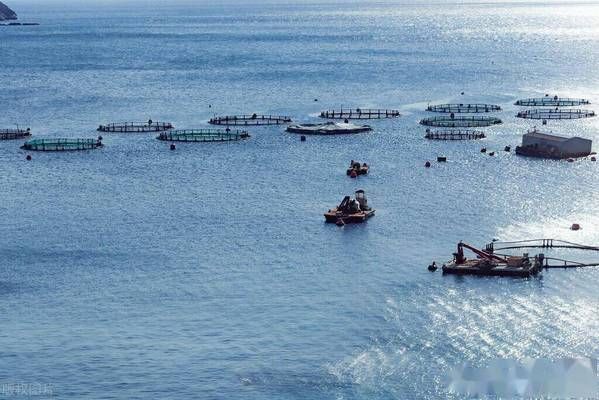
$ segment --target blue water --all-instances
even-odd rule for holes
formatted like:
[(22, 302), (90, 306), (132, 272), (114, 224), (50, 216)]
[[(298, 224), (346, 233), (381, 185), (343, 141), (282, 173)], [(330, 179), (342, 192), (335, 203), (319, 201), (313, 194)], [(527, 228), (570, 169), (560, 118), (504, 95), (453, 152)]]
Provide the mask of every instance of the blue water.
[[(431, 260), (448, 260), (460, 239), (481, 247), (492, 239), (559, 238), (590, 244), (599, 244), (598, 165), (586, 160), (571, 163), (525, 159), (501, 151), (505, 145), (515, 146), (533, 122), (515, 119), (515, 99), (553, 93), (599, 101), (599, 3), (494, 3), (484, 4), (332, 3), (254, 5), (174, 3), (145, 6), (125, 3), (112, 6), (35, 4), (12, 2), (22, 20), (41, 22), (41, 26), (0, 29), (0, 126), (29, 125), (36, 137), (95, 137), (97, 124), (125, 120), (171, 121), (179, 128), (203, 127), (214, 113), (282, 113), (301, 121), (314, 121), (320, 109), (344, 106), (400, 108), (402, 118), (372, 122), (375, 132), (351, 137), (309, 137), (306, 143), (279, 127), (254, 128), (248, 141), (226, 144), (178, 144), (176, 152), (147, 134), (105, 134), (102, 150), (71, 153), (35, 153), (28, 163), (18, 141), (0, 141), (0, 388), (18, 384), (46, 384), (43, 396), (68, 399), (439, 399), (451, 397), (444, 384), (444, 372), (465, 361), (481, 364), (495, 358), (599, 356), (599, 269), (553, 270), (530, 280), (454, 278), (425, 270)], [(428, 102), (488, 102), (502, 105), (505, 124), (488, 129), (485, 142), (429, 143), (418, 123)], [(359, 187), (365, 189), (378, 215), (363, 226), (324, 225), (322, 213)], [(548, 130), (599, 140), (598, 119), (549, 123)], [(353, 181), (344, 175), (350, 158), (371, 163), (371, 174)], [(424, 169), (424, 161), (446, 155), (449, 162)], [(494, 158), (479, 153), (482, 145), (499, 152)], [(584, 227), (577, 233), (567, 229), (575, 221)]]

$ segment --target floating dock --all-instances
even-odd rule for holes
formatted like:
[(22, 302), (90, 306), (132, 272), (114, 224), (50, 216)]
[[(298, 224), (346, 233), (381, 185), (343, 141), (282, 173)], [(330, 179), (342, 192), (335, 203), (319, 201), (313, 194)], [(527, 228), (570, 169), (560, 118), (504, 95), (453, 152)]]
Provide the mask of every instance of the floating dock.
[(25, 138), (31, 136), (31, 133), (29, 128), (25, 129), (20, 129), (16, 128), (18, 129), (0, 129), (0, 140), (9, 140)]
[(431, 131), (428, 128), (426, 133), (425, 138), (431, 140), (473, 140), (484, 139), (486, 136), (484, 132), (475, 130), (443, 130)]
[(190, 130), (171, 130), (166, 132), (162, 132), (157, 138), (159, 140), (168, 141), (191, 142), (216, 142), (237, 141), (251, 137), (250, 136), (247, 131), (235, 130), (236, 131), (215, 129), (194, 129)]
[(36, 151), (68, 151), (87, 150), (99, 148), (103, 146), (100, 140), (94, 139), (53, 138), (52, 138), (50, 139), (34, 139), (26, 142), (20, 149)]
[(497, 112), (501, 111), (501, 107), (499, 105), (487, 104), (441, 104), (439, 105), (429, 105), (426, 110), (430, 112), (447, 113), (482, 113)]
[(132, 133), (155, 132), (160, 132), (173, 129), (174, 128), (172, 124), (168, 122), (155, 122), (151, 121), (145, 122), (134, 122), (112, 123), (105, 125), (100, 125), (97, 130), (101, 132), (118, 133)]
[(283, 125), (291, 123), (292, 119), (288, 116), (268, 115), (263, 115), (253, 114), (251, 115), (240, 115), (222, 116), (211, 118), (208, 122), (213, 125), (233, 125), (231, 126), (240, 125), (246, 126), (250, 125), (252, 126), (265, 125)]
[(355, 120), (364, 119), (384, 119), (401, 117), (399, 110), (387, 109), (365, 109), (361, 108), (345, 109), (342, 108), (338, 110), (325, 110), (320, 113), (320, 118), (331, 119)]
[(594, 117), (596, 116), (595, 112), (591, 110), (575, 109), (560, 109), (556, 108), (554, 109), (532, 109), (518, 112), (516, 116), (519, 118), (527, 119), (546, 120), (559, 120), (578, 119)]
[(557, 96), (552, 97), (546, 96), (547, 97), (522, 99), (515, 102), (515, 105), (519, 106), (534, 107), (567, 107), (574, 106), (587, 105), (591, 104), (589, 100), (584, 99), (566, 98), (561, 98)]
[(453, 128), (464, 127), (485, 127), (503, 123), (501, 119), (495, 117), (477, 116), (437, 116), (435, 117), (431, 117), (425, 118), (420, 121), (420, 124), (427, 126)]

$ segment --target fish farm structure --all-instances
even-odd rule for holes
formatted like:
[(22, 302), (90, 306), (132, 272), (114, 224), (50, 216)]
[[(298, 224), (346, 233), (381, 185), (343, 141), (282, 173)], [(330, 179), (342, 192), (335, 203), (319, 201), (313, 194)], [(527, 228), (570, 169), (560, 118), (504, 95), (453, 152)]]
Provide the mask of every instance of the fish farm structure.
[(265, 115), (251, 114), (253, 115), (242, 115), (222, 116), (211, 118), (208, 122), (213, 125), (244, 125), (242, 126), (252, 125), (256, 126), (261, 125), (281, 125), (288, 124), (292, 122), (291, 118), (287, 116)]
[(31, 136), (31, 133), (29, 128), (25, 129), (20, 129), (16, 128), (18, 129), (0, 129), (0, 140), (7, 140), (18, 139), (27, 137)]
[(49, 139), (34, 139), (26, 142), (20, 149), (36, 151), (66, 151), (87, 150), (99, 148), (103, 146), (100, 140), (95, 139), (59, 138), (53, 138)]
[(442, 104), (438, 105), (429, 105), (425, 111), (444, 113), (483, 113), (496, 112), (501, 111), (501, 107), (497, 105), (487, 104)]
[(503, 123), (501, 119), (495, 117), (475, 116), (462, 116), (456, 117), (452, 115), (450, 116), (440, 116), (424, 118), (419, 123), (426, 126), (451, 128), (466, 127), (485, 127)]
[(425, 137), (426, 139), (435, 140), (474, 140), (483, 139), (487, 136), (482, 131), (470, 130), (444, 130), (432, 131), (428, 128)]
[(105, 125), (100, 125), (97, 130), (101, 132), (120, 133), (132, 133), (155, 132), (160, 132), (173, 129), (174, 128), (172, 124), (167, 122), (155, 122), (151, 121), (145, 122), (132, 122), (116, 123), (112, 123)]
[(519, 106), (536, 107), (564, 107), (585, 105), (589, 105), (590, 101), (585, 99), (565, 98), (561, 98), (557, 96), (551, 97), (548, 96), (540, 98), (534, 98), (522, 99), (515, 102), (515, 105)]
[(400, 117), (400, 113), (399, 110), (387, 109), (364, 109), (360, 108), (346, 109), (342, 108), (338, 110), (325, 110), (320, 113), (320, 118), (331, 119), (383, 119)]
[(595, 112), (591, 110), (573, 109), (560, 109), (557, 108), (553, 109), (532, 109), (518, 112), (516, 116), (519, 118), (543, 120), (555, 120), (578, 119), (594, 117), (596, 116)]
[(233, 131), (229, 130), (211, 129), (194, 129), (190, 130), (173, 130), (161, 133), (157, 138), (159, 140), (168, 141), (191, 142), (218, 142), (237, 141), (243, 139), (249, 138), (250, 136), (247, 131), (243, 131), (237, 130)]

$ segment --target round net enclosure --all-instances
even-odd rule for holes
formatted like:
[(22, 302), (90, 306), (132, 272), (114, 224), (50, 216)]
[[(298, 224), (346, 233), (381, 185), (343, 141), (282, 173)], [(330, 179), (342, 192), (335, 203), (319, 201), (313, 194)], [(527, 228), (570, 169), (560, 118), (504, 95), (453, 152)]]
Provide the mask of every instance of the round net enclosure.
[(320, 118), (331, 119), (356, 119), (354, 120), (363, 119), (379, 119), (396, 118), (400, 116), (399, 110), (389, 109), (379, 109), (357, 108), (342, 108), (337, 110), (333, 109), (320, 112)]
[(31, 136), (31, 133), (29, 128), (25, 129), (20, 129), (16, 128), (14, 129), (0, 129), (0, 140), (7, 140), (18, 139), (27, 137)]
[(518, 112), (516, 116), (519, 118), (527, 119), (550, 120), (559, 120), (578, 119), (594, 117), (596, 116), (595, 112), (591, 110), (573, 109), (561, 109), (556, 107), (551, 109), (532, 109)]
[(103, 146), (100, 140), (96, 139), (78, 138), (49, 138), (47, 139), (35, 139), (27, 141), (21, 148), (25, 150), (40, 151), (68, 151), (87, 150), (99, 148)]
[(237, 141), (251, 137), (250, 136), (247, 131), (236, 130), (206, 129), (191, 129), (187, 130), (173, 130), (161, 133), (156, 139), (166, 141), (191, 142), (216, 142)]
[(426, 139), (435, 140), (472, 140), (483, 139), (487, 136), (482, 131), (474, 130), (452, 130), (452, 129), (432, 131), (428, 128), (425, 137)]
[(127, 122), (111, 123), (104, 125), (100, 125), (97, 130), (101, 132), (116, 133), (131, 133), (154, 132), (159, 132), (169, 130), (174, 128), (172, 124), (168, 122), (155, 122), (151, 120), (145, 122)]
[(266, 115), (253, 114), (249, 115), (235, 115), (219, 116), (211, 118), (208, 122), (213, 125), (232, 125), (230, 126), (240, 125), (244, 126), (251, 125), (278, 125), (287, 124), (292, 122), (291, 118), (287, 116), (273, 115)]
[(426, 110), (430, 112), (449, 113), (483, 113), (496, 112), (501, 111), (501, 107), (499, 105), (487, 104), (476, 104), (449, 104), (429, 105)]
[(481, 116), (452, 116), (438, 116), (425, 118), (420, 121), (420, 124), (427, 126), (452, 128), (461, 127), (484, 127), (503, 123), (501, 119), (495, 117)]
[(589, 105), (590, 101), (585, 99), (575, 98), (567, 98), (555, 96), (551, 97), (547, 96), (545, 97), (535, 98), (521, 99), (516, 101), (515, 105), (519, 106), (536, 107), (552, 106), (555, 107), (564, 107), (585, 105)]

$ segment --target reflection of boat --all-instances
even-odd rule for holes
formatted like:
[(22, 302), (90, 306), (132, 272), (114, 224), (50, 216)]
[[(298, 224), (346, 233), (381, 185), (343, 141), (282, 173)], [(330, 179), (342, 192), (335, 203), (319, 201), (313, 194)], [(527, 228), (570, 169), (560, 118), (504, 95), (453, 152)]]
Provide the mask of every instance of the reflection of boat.
[[(460, 241), (452, 262), (442, 266), (443, 274), (473, 275), (496, 276), (527, 277), (535, 275), (541, 271), (544, 258), (543, 253), (531, 259), (527, 253), (522, 256), (500, 256), (492, 253), (477, 249)], [(468, 249), (478, 256), (476, 259), (467, 259), (464, 255), (464, 248)]]
[(368, 164), (364, 163), (362, 164), (358, 162), (352, 160), (350, 163), (350, 167), (347, 169), (346, 173), (349, 177), (352, 173), (357, 176), (358, 175), (364, 175), (368, 174), (369, 168)]
[(351, 134), (371, 131), (372, 127), (368, 125), (357, 125), (350, 123), (327, 122), (322, 124), (297, 124), (288, 126), (286, 131), (293, 133), (320, 135)]
[(375, 214), (375, 210), (370, 208), (367, 203), (367, 199), (363, 190), (358, 190), (355, 194), (355, 199), (353, 199), (349, 196), (345, 196), (341, 203), (337, 207), (330, 210), (324, 214), (327, 223), (337, 223), (337, 225), (344, 225), (347, 223), (359, 223), (364, 222)]

